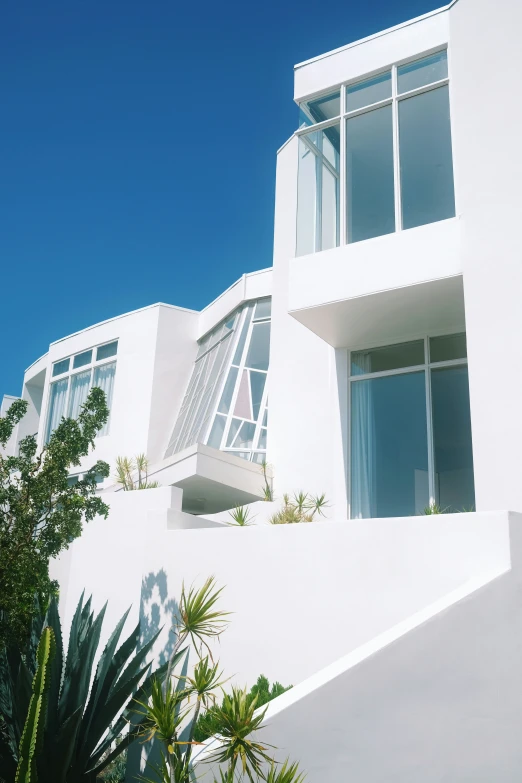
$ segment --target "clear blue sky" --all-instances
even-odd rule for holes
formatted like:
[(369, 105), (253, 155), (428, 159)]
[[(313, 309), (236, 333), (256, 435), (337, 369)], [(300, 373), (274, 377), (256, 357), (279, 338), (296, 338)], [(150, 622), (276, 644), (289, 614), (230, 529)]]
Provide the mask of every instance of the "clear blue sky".
[(331, 0), (327, 7), (310, 0), (265, 0), (259, 3), (230, 0), (224, 2), (164, 0), (17, 0), (1, 4), (0, 17), (0, 393), (20, 394), (24, 369), (47, 350), (49, 342), (106, 318), (159, 301), (200, 309), (244, 272), (271, 266), (276, 150), (296, 128), (297, 110), (292, 100), (293, 64), (441, 6), (434, 0)]

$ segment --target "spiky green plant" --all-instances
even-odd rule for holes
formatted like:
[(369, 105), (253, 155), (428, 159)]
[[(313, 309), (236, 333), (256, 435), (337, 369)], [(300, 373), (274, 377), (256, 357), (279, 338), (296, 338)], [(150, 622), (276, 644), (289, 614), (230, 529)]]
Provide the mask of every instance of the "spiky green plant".
[[(11, 648), (0, 653), (0, 716), (5, 727), (5, 736), (0, 743), (0, 779), (10, 783), (14, 780), (21, 730), (29, 707), (31, 679), (36, 669), (35, 641), (46, 626), (52, 628), (56, 642), (56, 654), (50, 663), (50, 682), (43, 745), (37, 759), (38, 783), (94, 783), (98, 775), (133, 742), (139, 732), (139, 718), (133, 696), (144, 702), (149, 697), (153, 680), (147, 658), (157, 635), (141, 648), (139, 624), (124, 642), (118, 646), (128, 612), (120, 620), (109, 639), (94, 671), (105, 608), (96, 617), (91, 609), (91, 599), (84, 603), (82, 594), (71, 625), (67, 655), (64, 651), (56, 599), (52, 599), (46, 612), (35, 617), (31, 638), (27, 649)], [(164, 678), (166, 665), (154, 672), (157, 677)], [(121, 738), (122, 732), (131, 725), (130, 730)]]
[(116, 457), (116, 472), (114, 479), (117, 483), (121, 485), (124, 491), (129, 491), (156, 488), (160, 485), (157, 481), (151, 482), (148, 481), (148, 474), (149, 462), (145, 454), (137, 454), (134, 459), (126, 457)]
[(273, 502), (273, 491), (270, 483), (268, 479), (267, 473), (269, 466), (266, 460), (263, 460), (260, 464), (260, 466), (264, 481), (263, 492), (263, 500), (267, 502)]
[(282, 765), (272, 764), (265, 779), (266, 783), (302, 783), (305, 779), (305, 774), (300, 772), (298, 764), (297, 762), (291, 763), (288, 758)]
[(287, 494), (283, 495), (283, 507), (269, 519), (270, 524), (276, 525), (287, 524), (308, 523), (313, 521), (316, 515), (320, 516), (324, 516), (324, 510), (328, 505), (325, 494), (314, 496), (301, 491), (294, 494), (292, 498)]
[(38, 646), (36, 655), (37, 667), (32, 686), (32, 693), (20, 743), (18, 763), (15, 778), (15, 783), (37, 783), (37, 756), (40, 752), (42, 747), (47, 714), (47, 701), (51, 678), (51, 664), (56, 652), (56, 644), (53, 630), (47, 626), (43, 631)]
[(251, 516), (251, 512), (249, 508), (244, 506), (239, 506), (234, 509), (228, 512), (233, 521), (227, 523), (231, 526), (251, 526), (253, 522), (253, 518)]
[(448, 513), (449, 507), (443, 508), (439, 505), (433, 501), (424, 509), (424, 515), (435, 515)]

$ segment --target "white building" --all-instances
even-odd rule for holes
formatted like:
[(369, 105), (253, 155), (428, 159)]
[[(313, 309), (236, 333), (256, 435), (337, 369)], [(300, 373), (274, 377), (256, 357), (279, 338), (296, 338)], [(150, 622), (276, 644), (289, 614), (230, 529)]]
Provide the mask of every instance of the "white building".
[[(53, 569), (61, 582), (66, 626), (83, 587), (99, 602), (110, 601), (107, 629), (132, 601), (146, 628), (167, 620), (181, 584), (215, 574), (227, 587), (224, 602), (236, 614), (219, 650), (224, 668), (250, 685), (260, 673), (296, 686), (271, 706), (264, 737), (303, 764), (311, 783), (366, 782), (515, 781), (522, 763), (519, 735), (522, 624), (521, 595), (522, 425), (521, 415), (522, 253), (519, 230), (522, 214), (522, 108), (518, 98), (522, 61), (520, 0), (456, 0), (447, 7), (295, 66), (295, 100), (300, 105), (298, 129), (278, 153), (273, 268), (243, 277), (200, 313), (161, 304), (115, 318), (57, 342), (25, 374), (23, 395), (31, 405), (11, 448), (26, 434), (37, 431), (41, 446), (62, 414), (74, 415), (92, 383), (107, 389), (111, 410), (109, 425), (97, 440), (95, 456), (114, 464), (116, 456), (146, 453), (159, 488), (128, 495), (109, 480), (100, 488), (111, 508), (109, 519), (92, 522)], [(265, 524), (284, 492), (327, 493), (326, 520), (307, 525), (273, 526)], [(227, 509), (249, 502), (257, 524), (244, 530), (226, 526)], [(263, 502), (260, 462), (266, 457), (273, 474), (274, 503)], [(424, 515), (434, 503), (447, 513)]]

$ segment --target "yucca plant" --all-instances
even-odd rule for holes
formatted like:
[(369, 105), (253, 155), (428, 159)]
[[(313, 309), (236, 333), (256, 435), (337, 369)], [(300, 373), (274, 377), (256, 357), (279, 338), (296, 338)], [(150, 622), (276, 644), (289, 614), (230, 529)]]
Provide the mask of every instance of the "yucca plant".
[(316, 514), (320, 516), (324, 515), (323, 509), (328, 506), (324, 493), (317, 496), (310, 495), (301, 491), (294, 494), (292, 498), (287, 494), (283, 495), (283, 506), (279, 511), (272, 515), (269, 522), (274, 525), (287, 524), (308, 523), (313, 521)]
[(121, 485), (124, 491), (140, 490), (145, 489), (156, 488), (160, 485), (157, 481), (148, 482), (148, 475), (149, 461), (144, 453), (136, 455), (133, 459), (126, 457), (116, 457), (116, 472), (114, 479), (117, 483)]
[(263, 492), (263, 500), (267, 502), (272, 502), (274, 498), (273, 497), (273, 491), (271, 485), (268, 480), (267, 473), (269, 465), (265, 459), (260, 464), (260, 466), (264, 481)]
[[(149, 697), (155, 677), (164, 677), (167, 666), (163, 666), (152, 675), (146, 659), (158, 635), (140, 648), (139, 624), (122, 644), (118, 646), (128, 611), (122, 617), (109, 639), (94, 671), (94, 663), (98, 649), (105, 608), (96, 616), (91, 609), (91, 598), (85, 602), (82, 594), (71, 625), (68, 648), (65, 656), (56, 599), (51, 599), (46, 613), (39, 612), (35, 614), (31, 636), (27, 649), (11, 648), (3, 651), (0, 657), (0, 715), (4, 729), (0, 742), (0, 778), (7, 783), (13, 783), (19, 758), (18, 747), (31, 696), (31, 682), (36, 669), (36, 639), (40, 638), (45, 627), (50, 626), (56, 640), (56, 653), (50, 664), (50, 680), (43, 740), (36, 762), (39, 783), (94, 783), (98, 774), (126, 749), (140, 732), (137, 704), (132, 697), (144, 701)], [(181, 650), (175, 661), (184, 654)]]
[(305, 779), (305, 774), (299, 771), (298, 762), (290, 763), (288, 758), (280, 767), (273, 762), (265, 779), (267, 783), (302, 783)]
[(424, 509), (424, 515), (433, 515), (444, 514), (448, 512), (449, 508), (443, 508), (439, 505), (433, 501)]
[(253, 518), (251, 517), (251, 513), (249, 508), (244, 506), (239, 506), (234, 509), (228, 512), (233, 521), (227, 523), (231, 526), (251, 526), (253, 522)]

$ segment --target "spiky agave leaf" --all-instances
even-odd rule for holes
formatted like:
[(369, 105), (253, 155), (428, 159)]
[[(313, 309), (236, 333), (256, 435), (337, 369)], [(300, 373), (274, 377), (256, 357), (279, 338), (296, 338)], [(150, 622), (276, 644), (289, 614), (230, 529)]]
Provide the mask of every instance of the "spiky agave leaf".
[(273, 761), (265, 779), (266, 783), (303, 783), (305, 779), (306, 775), (299, 771), (298, 762), (290, 763), (289, 759), (286, 759), (280, 767)]

